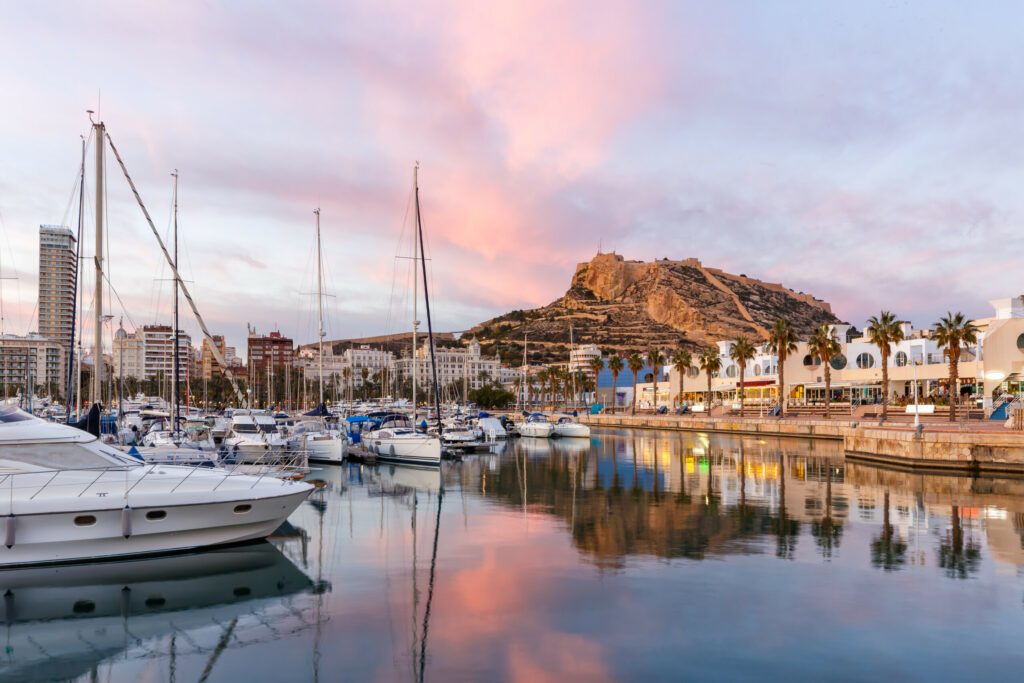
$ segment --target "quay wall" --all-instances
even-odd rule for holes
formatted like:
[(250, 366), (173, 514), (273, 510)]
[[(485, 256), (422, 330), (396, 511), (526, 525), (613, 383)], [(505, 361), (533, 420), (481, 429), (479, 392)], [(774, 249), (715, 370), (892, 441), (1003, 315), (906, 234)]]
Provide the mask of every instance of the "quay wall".
[(997, 429), (955, 430), (926, 427), (921, 434), (909, 429), (868, 426), (850, 420), (832, 420), (722, 417), (629, 415), (586, 415), (579, 419), (594, 427), (628, 428), (723, 433), (769, 437), (791, 437), (841, 441), (847, 458), (901, 468), (979, 472), (1024, 473), (1024, 433)]

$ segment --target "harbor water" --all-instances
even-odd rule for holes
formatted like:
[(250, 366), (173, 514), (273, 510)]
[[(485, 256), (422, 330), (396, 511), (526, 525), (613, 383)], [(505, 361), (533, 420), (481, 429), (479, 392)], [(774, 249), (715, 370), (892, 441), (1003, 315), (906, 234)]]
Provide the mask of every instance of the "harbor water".
[(320, 487), (267, 543), (162, 559), (0, 572), (3, 614), (0, 680), (173, 681), (529, 681), (794, 680), (1017, 681), (1024, 666), (1024, 480), (912, 474), (845, 462), (838, 443), (669, 432), (605, 430), (583, 440), (512, 440), (495, 455), (473, 455), (433, 470), (353, 464), (317, 469), (309, 476)]

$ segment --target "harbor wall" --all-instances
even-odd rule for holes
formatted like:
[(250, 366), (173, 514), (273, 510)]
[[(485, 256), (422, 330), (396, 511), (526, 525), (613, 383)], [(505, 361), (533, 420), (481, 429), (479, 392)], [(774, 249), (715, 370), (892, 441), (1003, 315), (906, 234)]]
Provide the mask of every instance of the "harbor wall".
[(870, 427), (848, 420), (825, 421), (808, 419), (744, 418), (727, 417), (667, 416), (587, 415), (580, 420), (594, 427), (648, 429), (722, 433), (782, 438), (791, 437), (842, 441), (847, 458), (891, 466), (918, 469), (1014, 473), (1024, 474), (1024, 433), (986, 429), (974, 431), (925, 428), (921, 434), (909, 429)]

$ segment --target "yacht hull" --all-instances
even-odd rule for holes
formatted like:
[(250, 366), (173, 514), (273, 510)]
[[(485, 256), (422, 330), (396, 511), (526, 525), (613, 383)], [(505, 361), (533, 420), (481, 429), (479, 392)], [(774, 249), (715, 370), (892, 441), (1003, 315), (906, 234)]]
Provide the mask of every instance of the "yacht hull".
[(437, 437), (425, 438), (379, 437), (371, 435), (367, 440), (367, 448), (376, 455), (378, 460), (410, 464), (427, 465), (439, 465), (441, 460), (441, 442)]
[(347, 440), (330, 435), (324, 436), (316, 435), (306, 437), (306, 450), (310, 462), (333, 464), (341, 464), (344, 460), (347, 453)]
[(592, 435), (589, 426), (577, 423), (563, 424), (555, 424), (553, 435), (562, 438), (588, 438)]
[(518, 426), (518, 432), (522, 437), (543, 438), (550, 438), (554, 431), (554, 426), (548, 422), (526, 422)]

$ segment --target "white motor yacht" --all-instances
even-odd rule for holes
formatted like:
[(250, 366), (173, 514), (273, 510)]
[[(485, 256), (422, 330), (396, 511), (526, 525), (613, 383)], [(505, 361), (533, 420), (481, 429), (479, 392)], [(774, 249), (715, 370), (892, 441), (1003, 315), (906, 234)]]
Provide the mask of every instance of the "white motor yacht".
[(364, 442), (367, 448), (381, 460), (426, 465), (439, 465), (441, 460), (441, 443), (440, 438), (415, 431), (406, 415), (394, 414), (382, 418), (380, 427), (364, 435)]
[(95, 436), (66, 425), (46, 422), (14, 408), (0, 408), (0, 517), (4, 518), (4, 542), (0, 550), (0, 567), (114, 558), (189, 550), (265, 538), (313, 491), (309, 484), (272, 477), (247, 476), (222, 469), (146, 464), (99, 441)]
[(550, 423), (545, 415), (541, 413), (533, 413), (528, 416), (525, 422), (520, 423), (517, 427), (519, 435), (523, 437), (544, 438), (548, 438), (552, 436), (554, 432), (554, 426)]
[(231, 425), (228, 435), (223, 439), (223, 446), (233, 461), (243, 464), (273, 464), (289, 455), (285, 453), (296, 445), (295, 436), (282, 436), (272, 415), (255, 411), (240, 411), (236, 410), (232, 416)]
[(305, 420), (298, 427), (305, 436), (305, 446), (309, 461), (321, 463), (336, 464), (342, 463), (347, 455), (348, 439), (345, 434), (338, 430), (330, 429), (331, 425), (313, 420)]
[(554, 425), (553, 436), (565, 438), (589, 438), (591, 434), (590, 426), (580, 424), (574, 416), (565, 415), (560, 417)]

